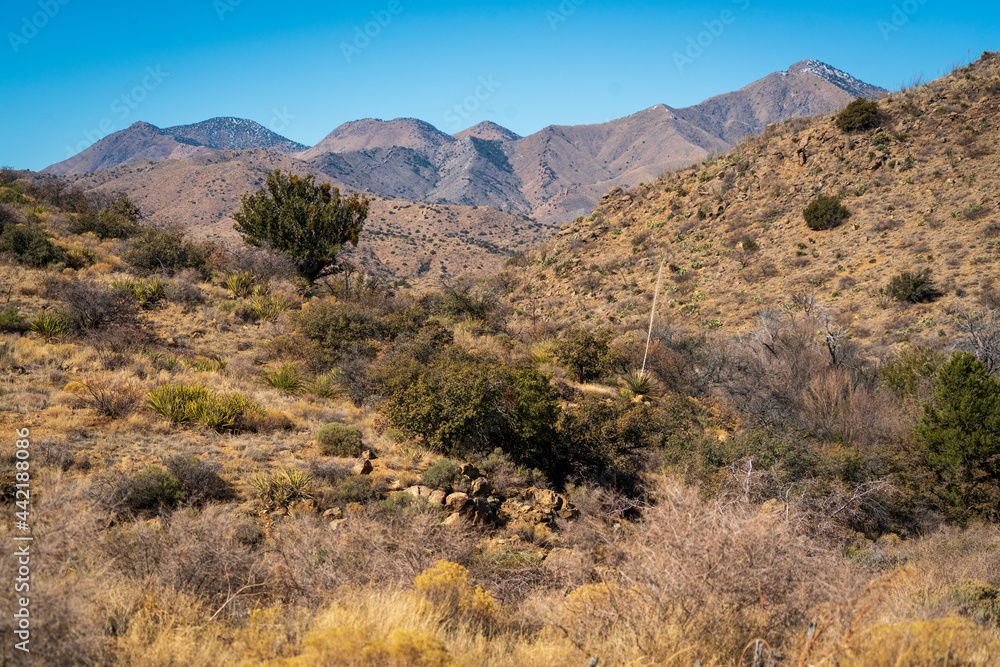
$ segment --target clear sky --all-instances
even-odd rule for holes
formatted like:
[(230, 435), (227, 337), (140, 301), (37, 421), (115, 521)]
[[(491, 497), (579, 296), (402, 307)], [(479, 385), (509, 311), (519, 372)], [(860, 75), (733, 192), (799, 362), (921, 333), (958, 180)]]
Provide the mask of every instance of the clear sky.
[(548, 125), (604, 122), (662, 102), (679, 108), (736, 88), (808, 57), (824, 61), (870, 83), (893, 89), (921, 75), (927, 81), (987, 50), (1000, 50), (1000, 2), (951, 0), (737, 0), (642, 2), (590, 0), (490, 3), (434, 2), (430, 0), (360, 0), (349, 3), (261, 0), (174, 0), (170, 2), (97, 2), (90, 0), (4, 0), (0, 30), (0, 164), (37, 170), (68, 157), (104, 135), (142, 120), (164, 127), (224, 116), (250, 118), (302, 144), (313, 145), (342, 123), (361, 118), (417, 117), (451, 134), (487, 118), (526, 136)]

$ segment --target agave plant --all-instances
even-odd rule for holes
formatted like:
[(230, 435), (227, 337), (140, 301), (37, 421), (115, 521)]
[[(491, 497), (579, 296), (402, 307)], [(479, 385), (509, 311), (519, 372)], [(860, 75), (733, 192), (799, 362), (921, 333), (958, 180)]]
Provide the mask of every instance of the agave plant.
[(291, 363), (287, 363), (274, 370), (265, 372), (262, 378), (264, 383), (270, 386), (281, 390), (293, 395), (301, 393), (306, 387), (306, 383), (302, 377), (297, 367)]
[(629, 392), (634, 395), (639, 397), (648, 396), (652, 390), (652, 377), (646, 372), (633, 370), (629, 372), (624, 376), (623, 380)]
[(31, 330), (38, 334), (47, 341), (61, 337), (68, 332), (68, 326), (66, 320), (62, 316), (50, 313), (42, 312), (35, 319), (30, 326)]

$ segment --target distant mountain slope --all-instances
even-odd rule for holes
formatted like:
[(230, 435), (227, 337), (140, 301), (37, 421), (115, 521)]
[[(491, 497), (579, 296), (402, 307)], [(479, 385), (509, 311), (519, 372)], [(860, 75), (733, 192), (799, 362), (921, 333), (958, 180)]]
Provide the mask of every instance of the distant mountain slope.
[(455, 139), (426, 122), (410, 118), (403, 118), (387, 121), (369, 118), (344, 124), (337, 128), (315, 146), (302, 152), (298, 157), (307, 160), (326, 153), (341, 153), (386, 148), (398, 147), (416, 149), (433, 149)]
[(806, 60), (795, 64), (786, 71), (773, 73), (737, 91), (713, 97), (699, 104), (675, 111), (678, 116), (722, 139), (731, 145), (748, 135), (759, 134), (769, 124), (795, 117), (807, 117), (841, 108), (858, 97), (877, 99), (888, 93), (885, 89), (869, 85), (835, 68), (815, 60)]
[(113, 168), (123, 164), (147, 160), (180, 160), (218, 150), (264, 148), (279, 154), (288, 154), (303, 150), (305, 146), (282, 137), (253, 121), (234, 118), (215, 118), (198, 123), (162, 129), (146, 122), (138, 122), (125, 129), (106, 136), (75, 156), (45, 168), (42, 173), (57, 175), (77, 174)]
[(661, 104), (622, 118), (598, 124), (571, 126), (552, 125), (524, 138), (488, 120), (451, 136), (421, 120), (406, 117), (392, 120), (364, 119), (343, 124), (310, 149), (296, 144), (248, 120), (221, 118), (162, 130), (143, 122), (101, 140), (77, 156), (45, 169), (46, 173), (65, 174), (99, 171), (134, 161), (185, 159), (216, 150), (256, 148), (293, 156), (315, 170), (360, 190), (388, 197), (436, 203), (485, 206), (550, 222), (562, 222), (588, 213), (611, 186), (631, 187), (655, 179), (662, 173), (728, 150), (744, 136), (758, 133), (772, 123), (798, 116), (811, 116), (839, 109), (859, 95), (876, 98), (886, 92), (819, 61), (805, 60), (731, 93), (722, 94), (692, 107), (677, 109)]
[(288, 155), (304, 150), (308, 147), (287, 139), (251, 120), (229, 117), (220, 117), (197, 123), (166, 128), (163, 132), (181, 141), (188, 141), (218, 150), (262, 148)]

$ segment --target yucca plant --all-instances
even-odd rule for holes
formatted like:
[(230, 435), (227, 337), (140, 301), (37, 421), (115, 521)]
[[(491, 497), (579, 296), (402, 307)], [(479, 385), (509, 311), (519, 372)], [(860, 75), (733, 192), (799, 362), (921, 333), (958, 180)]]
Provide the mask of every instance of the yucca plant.
[(291, 363), (287, 363), (274, 370), (264, 372), (262, 379), (264, 383), (270, 386), (281, 390), (293, 395), (301, 393), (306, 388), (306, 383), (296, 366)]
[(224, 282), (225, 286), (237, 297), (246, 298), (252, 296), (262, 296), (270, 293), (272, 283), (251, 272), (242, 271), (229, 275)]
[(35, 318), (30, 327), (33, 332), (37, 333), (47, 341), (64, 336), (68, 331), (68, 325), (66, 320), (60, 315), (46, 312), (42, 312)]
[(305, 390), (319, 398), (332, 399), (336, 398), (343, 392), (343, 388), (337, 383), (338, 372), (332, 371), (318, 376), (305, 385)]
[(244, 319), (248, 321), (256, 321), (261, 320), (276, 321), (279, 315), (290, 307), (290, 304), (272, 295), (261, 295), (250, 298), (247, 303), (241, 305), (237, 310), (237, 314)]
[(643, 371), (636, 371), (634, 370), (627, 373), (623, 379), (627, 389), (632, 394), (640, 397), (649, 395), (652, 390), (652, 379), (650, 375)]
[(196, 421), (200, 404), (212, 399), (212, 394), (208, 389), (195, 385), (165, 385), (152, 390), (147, 398), (147, 406), (161, 416), (175, 423), (184, 424)]
[(261, 473), (251, 478), (251, 484), (255, 489), (259, 498), (272, 506), (286, 507), (292, 502), (299, 500), (305, 500), (312, 497), (313, 476), (296, 469), (288, 468), (272, 473)]

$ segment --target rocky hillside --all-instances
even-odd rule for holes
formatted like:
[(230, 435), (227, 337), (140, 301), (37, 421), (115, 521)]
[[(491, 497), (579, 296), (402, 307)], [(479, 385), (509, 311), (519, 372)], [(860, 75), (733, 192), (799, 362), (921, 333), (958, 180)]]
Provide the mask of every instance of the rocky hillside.
[[(517, 273), (524, 287), (511, 298), (523, 314), (597, 326), (610, 322), (645, 328), (662, 258), (664, 265), (658, 321), (690, 328), (723, 329), (738, 335), (759, 327), (758, 313), (790, 306), (827, 311), (833, 324), (859, 339), (886, 337), (891, 340), (950, 337), (960, 314), (1000, 305), (1000, 286), (997, 282), (1000, 239), (997, 113), (1000, 108), (1000, 58), (986, 53), (980, 61), (926, 85), (887, 96), (877, 103), (883, 117), (874, 129), (846, 134), (830, 115), (769, 126), (762, 136), (747, 139), (729, 152), (630, 190), (612, 189), (590, 215), (564, 228), (554, 240), (531, 254), (528, 267)], [(803, 210), (820, 194), (838, 197), (850, 217), (836, 229), (812, 230), (805, 223)], [(930, 277), (933, 283), (912, 303), (891, 298), (890, 281), (905, 271)]]

